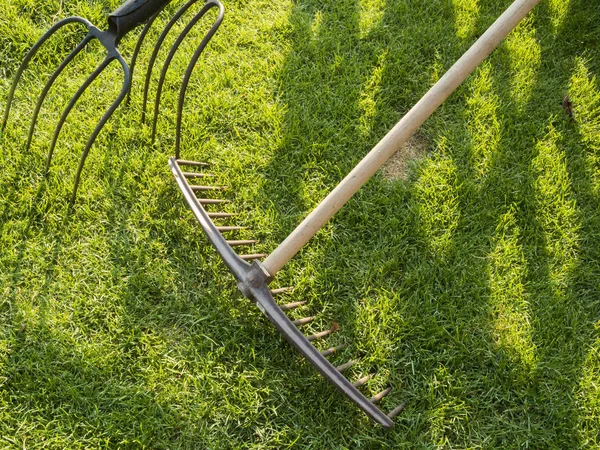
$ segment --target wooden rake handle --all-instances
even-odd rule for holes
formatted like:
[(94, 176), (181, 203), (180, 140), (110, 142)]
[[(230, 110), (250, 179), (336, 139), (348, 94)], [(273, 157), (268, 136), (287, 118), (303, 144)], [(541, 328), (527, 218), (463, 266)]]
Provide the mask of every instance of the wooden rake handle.
[(319, 231), (319, 230), (374, 174), (409, 138), (504, 39), (533, 8), (538, 4), (540, 0), (515, 0), (512, 4), (494, 23), (449, 70), (359, 163), (336, 187), (297, 227), (267, 258), (262, 264), (272, 277)]

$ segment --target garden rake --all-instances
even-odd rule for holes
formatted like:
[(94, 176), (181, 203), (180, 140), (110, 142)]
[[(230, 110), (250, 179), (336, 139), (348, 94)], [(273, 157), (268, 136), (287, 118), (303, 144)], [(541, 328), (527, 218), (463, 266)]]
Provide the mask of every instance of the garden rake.
[[(364, 396), (358, 388), (366, 383), (372, 374), (351, 383), (342, 373), (357, 362), (352, 360), (336, 367), (326, 358), (340, 351), (343, 347), (334, 347), (321, 352), (311, 343), (338, 330), (336, 323), (329, 329), (307, 337), (299, 330), (300, 326), (312, 321), (313, 316), (293, 321), (284, 312), (306, 304), (301, 301), (281, 305), (275, 302), (274, 297), (292, 288), (269, 289), (269, 284), (277, 273), (351, 197), (401, 146), (447, 98), (504, 39), (540, 0), (516, 0), (477, 41), (373, 149), (270, 255), (251, 253), (238, 256), (233, 247), (254, 245), (257, 240), (235, 240), (223, 236), (244, 227), (220, 225), (212, 222), (231, 218), (232, 214), (210, 210), (226, 201), (206, 194), (221, 191), (221, 187), (199, 185), (191, 181), (211, 176), (198, 171), (207, 164), (179, 159), (179, 148), (175, 157), (169, 159), (169, 165), (177, 183), (188, 205), (210, 241), (234, 276), (241, 293), (255, 303), (288, 342), (293, 346), (328, 380), (372, 419), (387, 428), (393, 426), (393, 420), (405, 407), (404, 402), (386, 414), (376, 405), (391, 391), (390, 387), (370, 398)], [(257, 260), (267, 256), (262, 263)], [(198, 192), (203, 198), (197, 198)]]
[[(44, 33), (28, 52), (17, 71), (10, 89), (0, 131), (5, 129), (17, 86), (25, 69), (43, 44), (65, 26), (72, 24), (81, 24), (87, 29), (87, 33), (81, 41), (65, 58), (50, 76), (39, 97), (31, 119), (25, 150), (30, 148), (39, 113), (45, 98), (61, 73), (92, 40), (97, 39), (107, 52), (106, 57), (77, 90), (66, 106), (56, 126), (46, 159), (45, 174), (49, 171), (55, 147), (61, 130), (69, 114), (78, 100), (99, 75), (114, 61), (118, 61), (123, 71), (123, 84), (120, 92), (95, 127), (84, 148), (75, 177), (71, 200), (71, 205), (75, 201), (82, 171), (89, 152), (100, 132), (124, 98), (130, 94), (133, 71), (143, 42), (157, 16), (169, 4), (171, 0), (127, 0), (108, 16), (108, 27), (104, 32), (84, 18), (73, 16), (61, 20)], [(153, 136), (156, 129), (160, 92), (169, 63), (181, 43), (195, 25), (214, 7), (219, 11), (217, 17), (198, 46), (189, 64), (182, 84), (187, 85), (191, 72), (199, 56), (221, 24), (224, 10), (218, 0), (207, 0), (199, 12), (195, 14), (177, 38), (172, 47), (163, 69), (155, 102), (156, 106), (153, 123)], [(164, 29), (154, 47), (144, 86), (144, 112), (146, 105), (150, 76), (159, 51), (167, 35), (175, 24), (191, 6), (199, 0), (189, 0), (175, 13)], [(132, 58), (130, 68), (118, 50), (119, 43), (126, 34), (143, 23), (146, 24), (137, 41)]]

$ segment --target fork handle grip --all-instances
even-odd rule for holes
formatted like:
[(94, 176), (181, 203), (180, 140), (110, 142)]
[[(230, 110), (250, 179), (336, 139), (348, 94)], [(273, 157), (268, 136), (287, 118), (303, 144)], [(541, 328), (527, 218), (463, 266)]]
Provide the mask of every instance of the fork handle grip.
[(171, 0), (127, 0), (108, 16), (109, 28), (119, 39), (126, 35), (130, 31), (148, 20), (155, 14), (161, 11)]

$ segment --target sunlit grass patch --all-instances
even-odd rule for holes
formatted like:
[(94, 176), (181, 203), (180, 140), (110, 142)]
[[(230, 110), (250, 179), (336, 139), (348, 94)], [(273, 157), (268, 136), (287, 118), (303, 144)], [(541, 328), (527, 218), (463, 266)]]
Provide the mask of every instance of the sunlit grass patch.
[(518, 26), (508, 38), (506, 44), (511, 63), (513, 82), (512, 80), (511, 92), (517, 106), (521, 108), (527, 103), (538, 80), (539, 67), (541, 63), (541, 48), (536, 38), (535, 28), (531, 19), (527, 19)]
[(497, 112), (499, 99), (493, 88), (492, 67), (489, 63), (484, 62), (471, 83), (472, 94), (467, 100), (469, 120), (468, 124), (472, 142), (472, 164), (479, 176), (482, 177), (486, 175), (493, 160), (497, 154), (502, 132), (501, 124)]
[(455, 19), (455, 26), (458, 37), (465, 39), (470, 37), (474, 34), (479, 11), (479, 0), (453, 0), (452, 2), (454, 7)]
[(497, 235), (494, 249), (490, 256), (489, 274), (490, 278), (490, 294), (494, 321), (493, 328), (494, 336), (499, 347), (508, 354), (512, 364), (516, 366), (516, 372), (523, 372), (526, 377), (535, 369), (535, 345), (532, 338), (532, 331), (531, 316), (528, 305), (528, 297), (525, 284), (527, 279), (526, 267), (523, 253), (519, 241), (521, 233), (515, 221), (514, 212), (510, 211), (502, 216), (496, 230)]

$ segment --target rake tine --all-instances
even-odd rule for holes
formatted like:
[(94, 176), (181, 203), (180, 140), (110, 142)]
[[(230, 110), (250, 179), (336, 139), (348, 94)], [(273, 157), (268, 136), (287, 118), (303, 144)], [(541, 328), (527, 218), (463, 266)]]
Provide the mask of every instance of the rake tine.
[(406, 405), (406, 403), (402, 403), (394, 409), (389, 413), (386, 415), (391, 419), (393, 419), (405, 409)]
[[(129, 68), (123, 58), (118, 54), (112, 59), (116, 59), (121, 65), (124, 71), (124, 81), (121, 91), (116, 99), (105, 113), (91, 135), (82, 154), (75, 178), (73, 191), (71, 201), (71, 205), (73, 205), (75, 201), (82, 170), (90, 150), (98, 135), (106, 123), (110, 118), (114, 112), (124, 99), (131, 86), (131, 74)], [(113, 60), (109, 60), (110, 63)]]
[(187, 178), (212, 178), (217, 176), (213, 174), (208, 174), (193, 172), (183, 172), (184, 177)]
[[(134, 71), (139, 53), (141, 49), (142, 44), (152, 25), (155, 21), (158, 16), (166, 6), (166, 4), (158, 11), (148, 20), (139, 36), (131, 59), (130, 68), (131, 78), (133, 78)], [(127, 94), (126, 106), (130, 104), (131, 96), (131, 90)]]
[(301, 306), (303, 306), (308, 302), (306, 301), (298, 301), (300, 302), (295, 302), (279, 306), (281, 310), (285, 312), (286, 311), (297, 308)]
[(89, 33), (62, 62), (57, 69), (56, 69), (48, 80), (39, 98), (34, 111), (30, 125), (26, 146), (26, 150), (29, 149), (35, 128), (36, 123), (42, 104), (46, 97), (52, 85), (65, 68), (94, 37)]
[(307, 340), (310, 342), (320, 339), (338, 331), (340, 326), (336, 323), (334, 323), (330, 329), (320, 332), (314, 334), (310, 336), (307, 336)]
[(332, 347), (328, 349), (321, 352), (321, 355), (325, 357), (329, 356), (338, 352), (348, 347), (348, 345), (347, 344), (343, 344), (336, 347)]
[(247, 229), (249, 227), (239, 226), (217, 226), (216, 228), (219, 232), (228, 231), (235, 231)]
[(199, 0), (190, 0), (181, 7), (167, 24), (161, 33), (156, 43), (148, 64), (144, 86), (143, 93), (142, 115), (141, 120), (145, 123), (146, 110), (148, 97), (149, 85), (154, 65), (160, 49), (169, 32), (177, 21), (192, 5)]
[(254, 260), (263, 258), (267, 256), (267, 254), (249, 254), (247, 255), (239, 255), (240, 258), (247, 261), (250, 260)]
[(13, 81), (8, 95), (7, 102), (2, 123), (0, 130), (3, 131), (7, 123), (10, 110), (16, 88), (24, 71), (33, 57), (37, 52), (43, 43), (61, 28), (71, 23), (80, 23), (88, 27), (88, 29), (94, 28), (92, 24), (84, 18), (78, 17), (68, 17), (58, 22), (47, 31), (39, 38), (26, 55), (18, 69)]
[(392, 389), (390, 386), (383, 391), (370, 398), (371, 403), (376, 403), (378, 402), (390, 393)]
[(224, 8), (220, 3), (209, 0), (206, 3), (207, 10), (211, 7), (216, 6), (220, 10), (217, 18), (208, 32), (196, 50), (189, 63), (182, 81), (179, 97), (176, 124), (176, 142), (175, 147), (176, 153), (176, 157), (178, 157), (180, 153), (181, 137), (181, 131), (182, 115), (186, 92), (192, 72), (199, 58), (207, 44), (218, 29), (223, 19), (224, 13)]
[(87, 88), (116, 57), (109, 55), (85, 81), (76, 93), (71, 99), (64, 111), (57, 125), (47, 158), (45, 171), (48, 172), (53, 154), (54, 149), (58, 139), (62, 127), (66, 120), (68, 115), (75, 104)]
[(212, 7), (210, 3), (206, 3), (200, 11), (192, 19), (186, 26), (182, 32), (181, 32), (172, 46), (162, 68), (157, 87), (155, 98), (152, 127), (152, 140), (154, 141), (155, 137), (161, 96), (166, 74), (172, 60), (180, 45), (191, 30), (206, 13)]
[(190, 185), (190, 187), (194, 192), (205, 191), (222, 191), (228, 189), (224, 186), (208, 186)]
[(197, 199), (200, 204), (214, 204), (229, 203), (229, 200), (223, 199), (211, 199), (203, 198), (199, 198)]
[(315, 316), (309, 316), (311, 317), (307, 317), (295, 320), (292, 323), (297, 326), (301, 326), (309, 323), (315, 320)]
[(336, 367), (337, 371), (341, 373), (342, 373), (349, 368), (353, 366), (357, 363), (357, 360), (351, 360), (341, 365)]
[(274, 295), (282, 294), (283, 293), (292, 291), (295, 288), (291, 287), (285, 287), (281, 288), (278, 288), (271, 290), (271, 294)]
[(354, 387), (359, 387), (363, 385), (373, 378), (374, 374), (369, 374), (352, 383)]
[(260, 241), (256, 240), (230, 240), (226, 241), (228, 245), (232, 246), (252, 245), (257, 243)]

